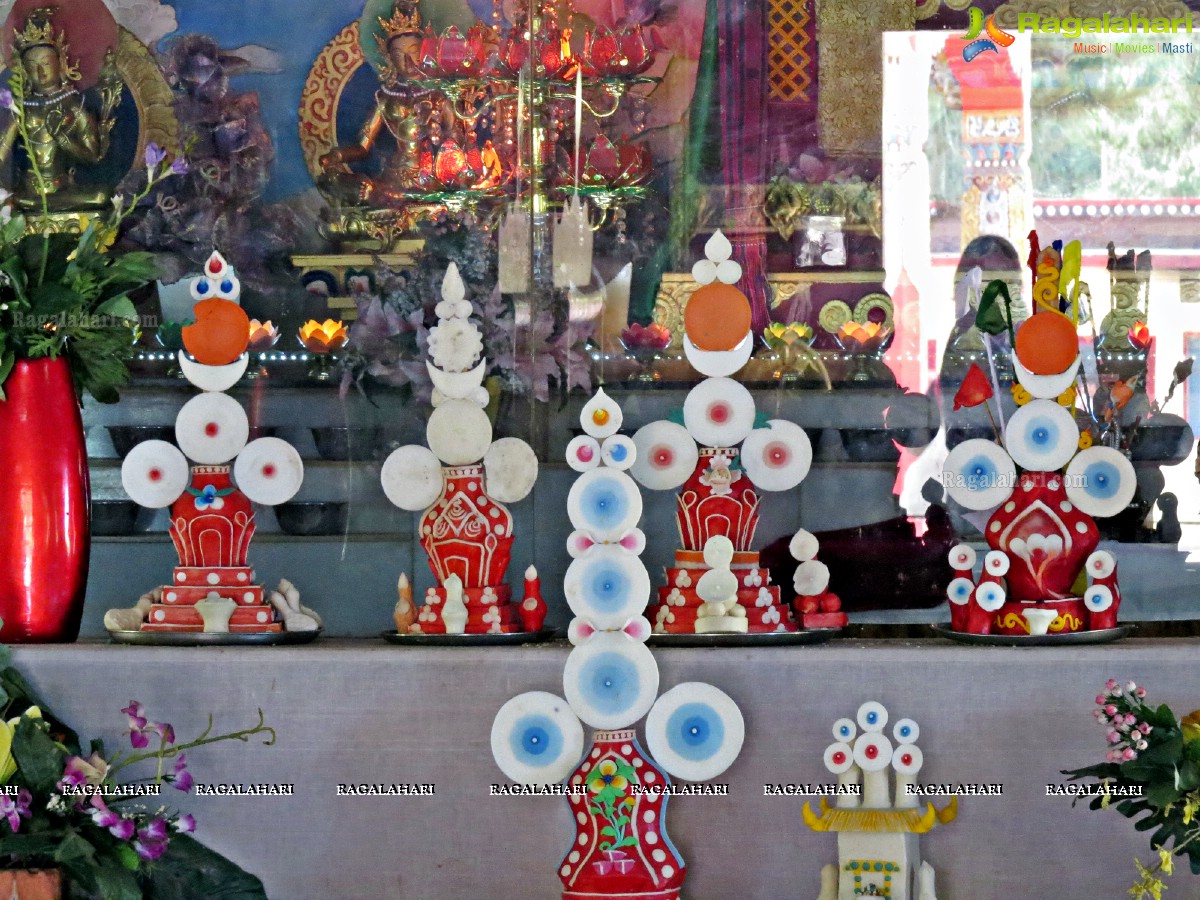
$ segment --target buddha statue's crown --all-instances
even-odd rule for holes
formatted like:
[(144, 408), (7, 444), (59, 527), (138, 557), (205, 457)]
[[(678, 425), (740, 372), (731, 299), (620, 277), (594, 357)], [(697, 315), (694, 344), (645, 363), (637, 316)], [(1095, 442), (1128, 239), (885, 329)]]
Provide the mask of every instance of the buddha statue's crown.
[(51, 47), (61, 52), (65, 50), (64, 33), (55, 34), (52, 18), (57, 9), (50, 7), (42, 7), (33, 11), (25, 18), (23, 28), (19, 29), (14, 28), (14, 47), (22, 53), (31, 48), (41, 46)]
[(398, 0), (394, 7), (392, 16), (388, 19), (379, 16), (379, 22), (384, 32), (386, 40), (403, 35), (422, 34), (422, 21), (418, 3), (411, 0)]

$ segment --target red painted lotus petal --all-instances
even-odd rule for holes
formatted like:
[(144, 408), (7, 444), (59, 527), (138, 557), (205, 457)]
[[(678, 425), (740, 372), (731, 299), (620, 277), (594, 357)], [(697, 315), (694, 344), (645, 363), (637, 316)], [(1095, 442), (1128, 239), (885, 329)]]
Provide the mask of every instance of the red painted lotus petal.
[(627, 63), (622, 72), (628, 75), (634, 75), (642, 73), (652, 64), (653, 54), (645, 39), (644, 33), (640, 25), (624, 30), (619, 36), (620, 50)]
[(587, 34), (583, 56), (585, 65), (604, 75), (618, 74), (624, 67), (620, 65), (622, 58), (620, 44), (615, 36), (608, 31)]
[(604, 182), (608, 183), (615, 182), (621, 173), (621, 166), (619, 157), (616, 149), (606, 137), (600, 135), (596, 140), (591, 150), (587, 156), (587, 171), (597, 173)]

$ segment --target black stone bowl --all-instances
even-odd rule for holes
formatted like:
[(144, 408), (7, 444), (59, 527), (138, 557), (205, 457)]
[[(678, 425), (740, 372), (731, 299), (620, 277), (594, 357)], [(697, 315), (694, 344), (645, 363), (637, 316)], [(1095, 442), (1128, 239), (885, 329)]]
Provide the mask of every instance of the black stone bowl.
[(135, 446), (147, 440), (161, 440), (175, 444), (175, 430), (173, 426), (115, 426), (111, 425), (106, 427), (118, 458), (125, 458)]
[(335, 535), (344, 533), (348, 515), (348, 505), (344, 502), (318, 501), (293, 501), (274, 507), (276, 517), (282, 531), (288, 534), (300, 536), (323, 535)]
[(312, 431), (315, 444), (321, 458), (327, 460), (371, 460), (379, 449), (382, 432), (380, 428), (314, 427)]
[(93, 500), (91, 504), (91, 531), (94, 536), (122, 536), (135, 534), (146, 530), (154, 516), (155, 511), (141, 507), (130, 500), (111, 499), (113, 500)]

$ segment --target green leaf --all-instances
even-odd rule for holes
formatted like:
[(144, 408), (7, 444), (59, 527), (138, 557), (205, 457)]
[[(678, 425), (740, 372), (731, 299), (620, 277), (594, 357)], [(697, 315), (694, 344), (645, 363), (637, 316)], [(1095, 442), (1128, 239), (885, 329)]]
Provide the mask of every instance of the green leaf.
[(627, 847), (638, 846), (638, 840), (636, 836), (632, 835), (628, 835), (616, 844), (616, 849)]
[(136, 320), (138, 316), (135, 306), (126, 294), (121, 294), (106, 301), (97, 308), (98, 314), (105, 315), (124, 320)]
[(615, 837), (617, 832), (613, 826), (609, 825), (601, 829), (600, 833), (602, 836)]
[(266, 894), (261, 880), (187, 835), (172, 836), (165, 855), (141, 878), (146, 896), (159, 900), (195, 900), (200, 897), (209, 900), (265, 900)]
[(1161, 808), (1178, 801), (1182, 793), (1176, 789), (1173, 783), (1158, 783), (1149, 786), (1144, 796), (1146, 801), (1155, 807)]
[(60, 742), (66, 746), (69, 753), (79, 756), (80, 748), (78, 735), (63, 722), (29, 684), (18, 670), (9, 666), (0, 671), (0, 687), (14, 700), (21, 700), (27, 706), (39, 706), (44, 720), (51, 724), (51, 733), (57, 736)]
[[(998, 279), (990, 282), (984, 290), (979, 304), (975, 322), (978, 329), (988, 334), (997, 335), (1011, 329), (1011, 300), (1006, 283)], [(999, 299), (1003, 301), (1003, 306), (999, 303)]]
[(106, 860), (93, 870), (95, 889), (101, 900), (142, 900), (144, 895), (136, 875), (116, 860)]
[(54, 852), (54, 859), (60, 863), (69, 863), (75, 860), (91, 861), (95, 859), (96, 849), (81, 835), (73, 829), (67, 828)]
[(80, 301), (79, 295), (63, 284), (58, 282), (47, 282), (34, 289), (30, 297), (31, 308), (36, 316), (50, 318), (69, 311), (79, 311)]
[(22, 718), (16, 726), (12, 748), (14, 757), (19, 767), (21, 780), (36, 794), (46, 795), (53, 791), (65, 768), (66, 756), (46, 731), (34, 720)]

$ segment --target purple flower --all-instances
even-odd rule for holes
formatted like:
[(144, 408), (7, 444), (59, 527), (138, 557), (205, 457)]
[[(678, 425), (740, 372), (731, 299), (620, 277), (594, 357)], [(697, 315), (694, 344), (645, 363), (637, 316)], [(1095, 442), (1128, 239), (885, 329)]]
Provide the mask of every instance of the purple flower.
[(173, 826), (175, 830), (181, 833), (194, 833), (196, 824), (194, 817), (190, 814), (185, 814), (175, 821)]
[(159, 859), (164, 853), (169, 841), (166, 824), (163, 819), (154, 819), (145, 827), (137, 832), (137, 839), (133, 842), (134, 849), (139, 857), (144, 860), (151, 861)]
[(178, 156), (172, 163), (170, 169), (171, 173), (177, 175), (186, 175), (189, 171), (189, 164), (186, 158), (182, 156)]
[(100, 795), (92, 795), (89, 802), (92, 807), (90, 811), (94, 824), (98, 827), (106, 829), (120, 840), (129, 841), (136, 832), (135, 822), (131, 819), (123, 817), (118, 813), (109, 809)]
[(7, 794), (0, 796), (0, 818), (6, 819), (12, 832), (15, 833), (19, 831), (21, 817), (30, 818), (30, 803), (33, 797), (28, 790), (21, 788), (15, 798)]
[(168, 840), (168, 828), (166, 820), (162, 818), (154, 818), (143, 828), (138, 831), (140, 838), (158, 841)]
[(58, 787), (61, 791), (66, 787), (77, 787), (87, 784), (98, 785), (102, 783), (107, 773), (108, 765), (98, 754), (94, 753), (87, 759), (74, 755), (67, 760), (63, 776), (58, 783)]
[(131, 701), (130, 705), (122, 710), (127, 715), (130, 732), (131, 746), (136, 749), (145, 749), (149, 744), (149, 734), (157, 734), (164, 743), (171, 744), (175, 741), (173, 727), (167, 723), (157, 723), (151, 722), (147, 719), (143, 705), (137, 701)]
[(155, 169), (165, 160), (167, 155), (166, 151), (155, 142), (151, 142), (145, 147), (144, 157), (144, 161), (147, 168), (151, 170)]
[(11, 90), (5, 88), (0, 90), (0, 107), (10, 110), (14, 109), (15, 103)]
[(187, 769), (185, 754), (181, 753), (174, 760), (171, 780), (172, 786), (181, 791), (187, 792), (193, 787), (194, 783), (193, 777)]

